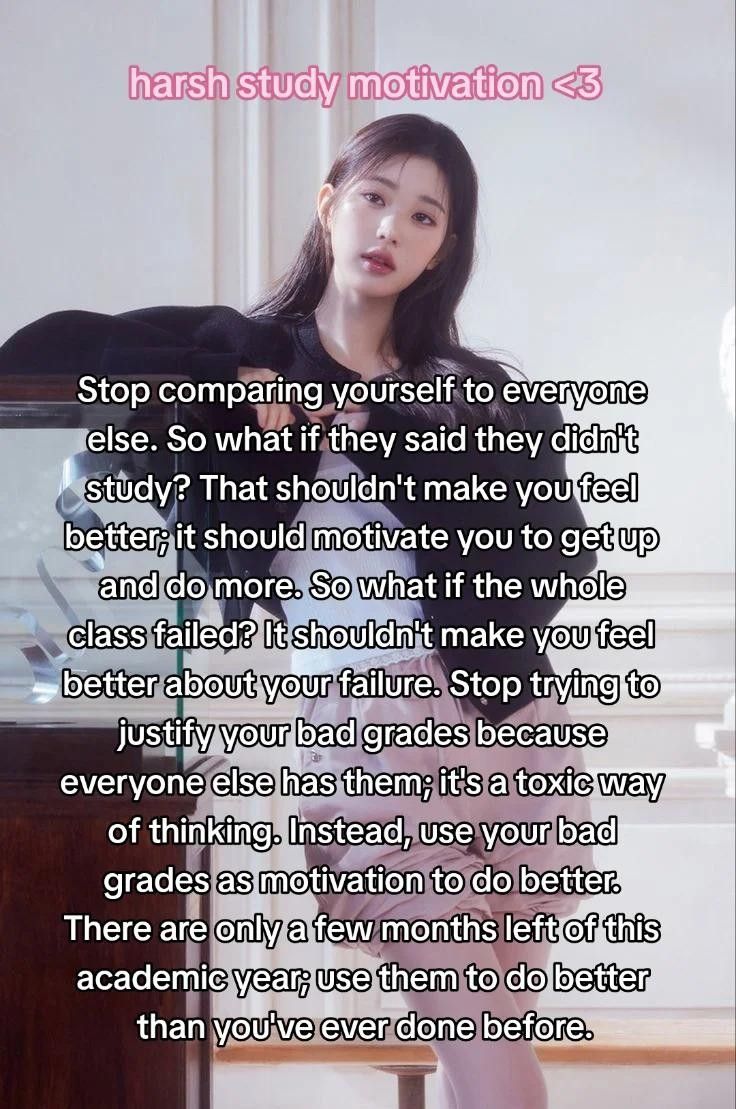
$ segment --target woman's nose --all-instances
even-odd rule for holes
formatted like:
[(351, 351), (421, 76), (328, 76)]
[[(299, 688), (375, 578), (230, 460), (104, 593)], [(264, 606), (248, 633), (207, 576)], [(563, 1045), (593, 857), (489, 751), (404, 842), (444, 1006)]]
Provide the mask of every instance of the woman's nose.
[(395, 218), (387, 216), (381, 222), (378, 229), (378, 236), (381, 238), (387, 239), (393, 242), (396, 242), (397, 231)]

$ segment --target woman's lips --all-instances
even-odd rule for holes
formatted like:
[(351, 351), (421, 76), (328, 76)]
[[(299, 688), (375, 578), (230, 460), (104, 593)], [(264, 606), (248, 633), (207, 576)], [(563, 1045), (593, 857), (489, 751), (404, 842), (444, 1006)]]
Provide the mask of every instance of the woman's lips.
[(394, 272), (394, 267), (389, 265), (377, 258), (369, 255), (364, 255), (360, 257), (364, 266), (370, 273), (383, 274)]

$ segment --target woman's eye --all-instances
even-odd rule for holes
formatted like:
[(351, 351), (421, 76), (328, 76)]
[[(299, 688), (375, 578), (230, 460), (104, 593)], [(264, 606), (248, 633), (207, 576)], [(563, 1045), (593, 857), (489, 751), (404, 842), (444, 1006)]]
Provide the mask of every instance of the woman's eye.
[(424, 220), (427, 220), (428, 222), (425, 226), (430, 226), (435, 224), (435, 221), (425, 213), (415, 213), (419, 216)]
[(382, 198), (378, 194), (371, 192), (367, 192), (362, 195), (367, 199), (370, 200), (373, 198), (382, 202)]

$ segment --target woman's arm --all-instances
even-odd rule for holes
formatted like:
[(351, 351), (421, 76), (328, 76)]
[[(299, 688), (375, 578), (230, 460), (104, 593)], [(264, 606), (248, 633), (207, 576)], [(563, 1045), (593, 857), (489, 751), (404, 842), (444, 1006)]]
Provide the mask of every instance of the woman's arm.
[[(511, 528), (515, 532), (512, 550), (479, 550), (467, 556), (467, 570), (491, 569), (498, 577), (518, 577), (525, 583), (525, 596), (531, 601), (530, 578), (554, 578), (563, 570), (569, 577), (582, 578), (596, 568), (598, 558), (593, 551), (583, 550), (574, 555), (563, 554), (562, 533), (570, 529), (581, 530), (588, 526), (575, 493), (575, 483), (567, 476), (566, 453), (552, 450), (550, 440), (555, 431), (563, 427), (563, 417), (559, 405), (535, 403), (524, 405), (521, 413), (524, 431), (543, 433), (536, 458), (532, 458), (530, 451), (492, 453), (478, 450), (473, 434), (468, 434), (469, 450), (460, 455), (443, 454), (436, 459), (437, 471), (444, 467), (456, 477), (463, 468), (466, 477), (474, 472), (482, 479), (506, 481), (508, 493), (503, 502), (477, 501), (472, 504), (457, 502), (446, 506), (448, 518), (466, 528)], [(532, 600), (536, 623), (547, 624), (565, 604), (564, 597), (544, 598)], [(532, 530), (547, 529), (554, 537), (548, 549), (527, 549), (520, 530), (526, 525)], [(533, 495), (533, 482), (551, 483), (561, 499), (543, 499), (547, 492), (543, 487), (538, 498)], [(517, 482), (528, 496), (526, 507), (521, 506)]]
[[(530, 451), (480, 451), (471, 426), (466, 429), (467, 449), (459, 452), (407, 453), (398, 448), (391, 461), (383, 464), (384, 477), (394, 470), (410, 472), (422, 479), (446, 479), (452, 482), (468, 481), (474, 473), (483, 481), (505, 480), (508, 494), (503, 501), (452, 499), (448, 501), (416, 502), (408, 505), (409, 514), (419, 520), (431, 520), (448, 529), (513, 529), (514, 538), (512, 550), (472, 548), (457, 565), (469, 574), (490, 569), (497, 577), (517, 577), (525, 581), (525, 597), (530, 598), (529, 577), (555, 577), (563, 570), (571, 577), (582, 578), (597, 566), (596, 553), (584, 550), (572, 557), (563, 554), (560, 536), (567, 529), (584, 529), (586, 522), (571, 483), (569, 499), (543, 501), (532, 496), (522, 509), (515, 483), (520, 481), (527, 490), (530, 482), (543, 480), (559, 484), (563, 493), (567, 479), (566, 455), (552, 450), (549, 437), (564, 424), (560, 406), (538, 403), (515, 406), (513, 426), (530, 432), (543, 433), (539, 451), (533, 459)], [(368, 430), (396, 431), (400, 442), (407, 431), (429, 431), (439, 423), (411, 416), (404, 404), (369, 404)], [(552, 531), (553, 543), (547, 550), (526, 549), (520, 529), (525, 526)], [(557, 598), (539, 598), (532, 601), (536, 623), (548, 623), (565, 603)], [(503, 426), (479, 406), (473, 414), (476, 425)], [(497, 601), (499, 613), (507, 606)], [(417, 494), (421, 499), (421, 481)]]
[(127, 376), (149, 374), (190, 376), (196, 380), (235, 380), (240, 366), (274, 364), (284, 357), (285, 337), (282, 329), (269, 321), (250, 320), (234, 309), (224, 306), (162, 306), (146, 308), (114, 315), (77, 310), (59, 311), (40, 318), (17, 331), (0, 348), (0, 374), (103, 374)]

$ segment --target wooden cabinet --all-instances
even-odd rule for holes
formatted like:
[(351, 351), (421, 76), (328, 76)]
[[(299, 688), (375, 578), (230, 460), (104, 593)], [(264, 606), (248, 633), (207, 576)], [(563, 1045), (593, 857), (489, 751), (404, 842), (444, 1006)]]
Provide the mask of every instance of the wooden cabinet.
[[(79, 969), (117, 969), (197, 967), (210, 959), (210, 944), (164, 943), (158, 937), (158, 923), (165, 919), (203, 918), (210, 921), (210, 896), (132, 893), (114, 901), (105, 897), (102, 877), (109, 871), (209, 871), (209, 848), (151, 844), (145, 825), (153, 816), (204, 818), (212, 801), (208, 790), (201, 799), (168, 797), (136, 803), (129, 797), (63, 797), (57, 784), (64, 772), (121, 772), (134, 769), (133, 756), (113, 755), (116, 731), (88, 728), (0, 726), (0, 922), (2, 947), (0, 1059), (0, 1104), (11, 1109), (202, 1109), (211, 1107), (210, 1041), (140, 1040), (135, 1016), (151, 1012), (168, 1019), (200, 1016), (208, 1027), (210, 992), (80, 992), (75, 985)], [(149, 942), (70, 942), (65, 913), (88, 914), (97, 921), (147, 920), (154, 926)], [(110, 823), (129, 821), (134, 814), (144, 820), (139, 844), (112, 845), (106, 833)], [(223, 765), (222, 760), (207, 759), (195, 766), (206, 777)]]

